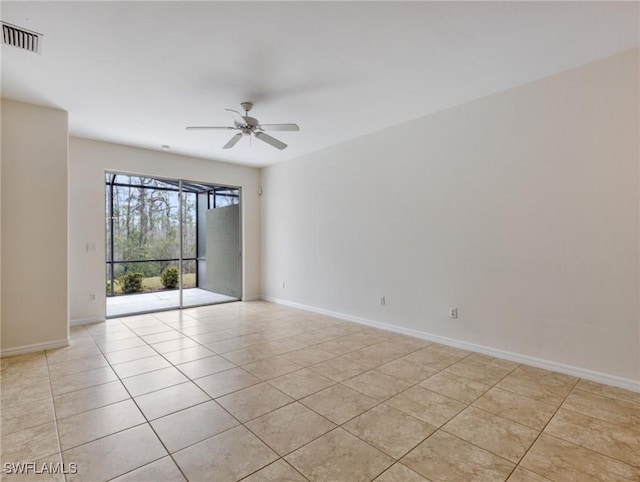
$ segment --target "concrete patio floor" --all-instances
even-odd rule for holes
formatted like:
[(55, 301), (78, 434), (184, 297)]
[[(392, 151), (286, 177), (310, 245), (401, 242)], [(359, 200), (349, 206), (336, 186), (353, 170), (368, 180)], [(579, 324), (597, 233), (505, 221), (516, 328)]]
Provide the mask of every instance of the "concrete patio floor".
[[(179, 308), (179, 290), (122, 295), (111, 297), (107, 297), (107, 303), (106, 316), (111, 318), (124, 315), (145, 312), (176, 308)], [(195, 306), (233, 301), (237, 301), (239, 299), (197, 288), (189, 288), (183, 290), (183, 307)]]

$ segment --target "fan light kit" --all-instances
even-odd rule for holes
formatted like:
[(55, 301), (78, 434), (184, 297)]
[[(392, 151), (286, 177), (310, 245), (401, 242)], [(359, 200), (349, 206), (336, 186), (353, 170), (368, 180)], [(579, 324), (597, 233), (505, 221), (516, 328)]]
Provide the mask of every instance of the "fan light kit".
[(260, 140), (280, 150), (284, 149), (288, 146), (281, 141), (265, 133), (264, 131), (300, 131), (299, 125), (293, 123), (283, 124), (260, 124), (257, 119), (248, 115), (253, 107), (253, 103), (249, 102), (242, 102), (241, 107), (245, 112), (245, 116), (241, 115), (238, 111), (230, 109), (224, 109), (232, 114), (234, 121), (234, 126), (190, 126), (185, 128), (188, 130), (236, 130), (240, 131), (231, 138), (222, 148), (227, 149), (232, 148), (242, 137), (253, 135)]

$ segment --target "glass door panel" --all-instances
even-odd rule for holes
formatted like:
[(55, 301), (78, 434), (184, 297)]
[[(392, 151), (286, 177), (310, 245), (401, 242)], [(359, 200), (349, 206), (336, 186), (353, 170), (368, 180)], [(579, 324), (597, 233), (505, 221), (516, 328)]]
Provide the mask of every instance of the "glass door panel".
[(108, 173), (106, 181), (107, 203), (107, 316), (111, 317), (134, 313), (148, 312), (179, 307), (179, 232), (179, 188), (158, 179), (119, 174)]

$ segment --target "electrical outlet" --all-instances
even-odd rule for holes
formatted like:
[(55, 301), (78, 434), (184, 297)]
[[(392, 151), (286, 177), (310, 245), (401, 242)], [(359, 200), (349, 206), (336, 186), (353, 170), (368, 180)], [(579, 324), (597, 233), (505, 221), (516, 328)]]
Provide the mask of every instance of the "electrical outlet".
[(451, 307), (449, 310), (449, 317), (452, 318), (457, 318), (458, 316), (458, 314), (457, 307)]
[(383, 306), (386, 304), (386, 297), (384, 296), (383, 295), (380, 299), (380, 305)]
[(95, 293), (90, 293), (89, 296), (89, 300), (91, 301), (95, 301), (96, 297)]
[(285, 282), (283, 279), (282, 284), (282, 288), (285, 288)]

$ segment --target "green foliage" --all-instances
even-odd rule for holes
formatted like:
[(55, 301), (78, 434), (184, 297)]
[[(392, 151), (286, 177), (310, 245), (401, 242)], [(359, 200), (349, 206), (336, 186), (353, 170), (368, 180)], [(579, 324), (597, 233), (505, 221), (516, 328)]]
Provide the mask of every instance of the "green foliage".
[[(111, 282), (110, 280), (106, 280), (106, 291), (107, 295), (110, 295), (111, 293)], [(118, 282), (118, 280), (114, 280), (114, 290)]]
[(144, 276), (144, 274), (140, 272), (127, 272), (119, 277), (118, 281), (124, 293), (130, 293), (141, 292), (143, 289), (142, 283)]
[[(131, 185), (112, 185), (113, 195), (113, 232), (113, 259), (122, 261), (154, 259), (162, 260), (177, 259), (180, 254), (180, 198), (176, 191), (166, 190), (167, 184), (154, 179), (132, 176), (118, 175), (118, 182)], [(184, 192), (183, 197), (184, 206), (182, 210), (183, 230), (182, 242), (183, 246), (182, 256), (187, 257), (196, 257), (196, 197), (194, 193)], [(130, 270), (143, 272), (146, 277), (160, 276), (161, 272), (167, 265), (166, 261), (160, 262), (139, 263), (135, 266), (119, 264), (125, 272)], [(111, 223), (106, 228), (111, 229)]]
[(178, 286), (179, 278), (179, 272), (177, 267), (171, 266), (162, 271), (161, 276), (161, 281), (164, 287), (170, 289), (176, 288)]

